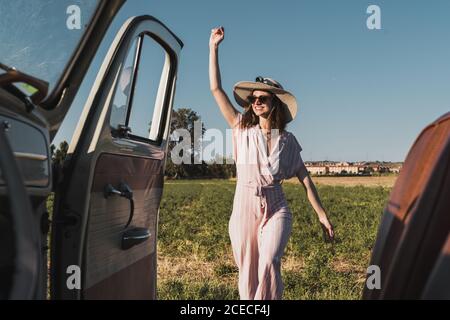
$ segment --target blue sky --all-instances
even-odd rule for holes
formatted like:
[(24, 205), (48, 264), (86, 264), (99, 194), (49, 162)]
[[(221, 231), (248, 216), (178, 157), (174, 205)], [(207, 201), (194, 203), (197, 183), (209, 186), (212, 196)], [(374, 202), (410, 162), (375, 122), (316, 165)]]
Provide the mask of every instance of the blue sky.
[[(225, 130), (227, 126), (209, 91), (208, 66), (208, 41), (211, 28), (220, 25), (225, 27), (226, 35), (220, 49), (220, 59), (223, 87), (231, 98), (233, 84), (241, 80), (252, 80), (259, 75), (275, 78), (296, 96), (300, 106), (298, 116), (287, 129), (294, 133), (303, 147), (303, 159), (308, 160), (328, 160), (347, 161), (370, 160), (403, 161), (414, 140), (425, 126), (450, 109), (450, 0), (418, 1), (409, 0), (383, 1), (348, 0), (256, 1), (226, 1), (136, 0), (124, 7), (124, 11), (137, 12), (137, 5), (146, 5), (149, 13), (165, 23), (185, 44), (181, 57), (174, 108), (190, 107), (200, 114), (207, 128)], [(381, 30), (370, 30), (366, 27), (367, 7), (373, 3), (381, 8)], [(68, 130), (62, 130), (59, 139), (68, 134)], [(75, 120), (67, 119), (68, 125)]]

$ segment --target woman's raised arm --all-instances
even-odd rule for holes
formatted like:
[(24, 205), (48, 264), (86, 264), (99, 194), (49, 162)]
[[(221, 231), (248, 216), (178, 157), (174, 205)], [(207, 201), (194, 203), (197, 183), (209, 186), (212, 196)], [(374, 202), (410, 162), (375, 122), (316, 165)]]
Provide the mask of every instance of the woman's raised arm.
[(209, 63), (209, 67), (210, 89), (225, 119), (230, 127), (234, 127), (236, 124), (238, 112), (234, 107), (230, 101), (230, 100), (222, 88), (220, 72), (218, 60), (218, 49), (219, 45), (224, 38), (224, 27), (220, 27), (211, 30), (210, 42), (209, 43), (210, 50)]

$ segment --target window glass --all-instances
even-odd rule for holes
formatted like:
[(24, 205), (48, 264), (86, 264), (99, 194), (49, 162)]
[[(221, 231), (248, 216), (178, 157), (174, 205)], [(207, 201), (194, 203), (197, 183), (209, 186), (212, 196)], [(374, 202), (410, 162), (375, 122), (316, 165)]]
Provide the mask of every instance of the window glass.
[[(90, 23), (98, 5), (98, 1), (90, 0), (17, 0), (12, 1), (2, 0), (0, 4), (0, 61), (4, 64), (41, 79), (49, 83), (49, 93), (53, 90), (67, 65), (75, 50), (78, 46)], [(30, 94), (33, 94), (33, 87), (21, 84), (15, 84), (22, 90)]]
[[(117, 83), (111, 113), (110, 124), (112, 128), (117, 129), (120, 124), (129, 127), (131, 137), (140, 137), (154, 141), (158, 140), (160, 124), (163, 112), (164, 102), (167, 87), (170, 65), (170, 57), (165, 50), (158, 42), (148, 35), (141, 35), (135, 42), (131, 48), (121, 69)], [(129, 112), (129, 118), (127, 123), (127, 112)], [(132, 87), (134, 81), (134, 90)], [(136, 68), (132, 67), (137, 64)]]
[(140, 56), (132, 102), (132, 106), (128, 124), (131, 129), (131, 134), (137, 136), (153, 140), (157, 140), (162, 111), (167, 84), (170, 62), (169, 56), (161, 45), (148, 35), (144, 35), (142, 43)]
[(124, 63), (121, 67), (120, 75), (119, 75), (112, 107), (111, 111), (110, 126), (116, 129), (120, 125), (125, 125), (126, 123), (127, 107), (129, 103), (130, 98), (132, 78), (133, 72), (133, 67), (136, 57), (137, 38), (130, 48)]

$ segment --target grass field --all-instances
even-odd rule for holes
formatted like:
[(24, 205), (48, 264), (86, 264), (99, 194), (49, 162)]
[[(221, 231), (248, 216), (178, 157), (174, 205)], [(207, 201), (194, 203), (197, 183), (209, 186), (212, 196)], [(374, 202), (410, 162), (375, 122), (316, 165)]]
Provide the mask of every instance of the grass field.
[[(285, 194), (294, 217), (293, 230), (282, 263), (282, 275), (285, 287), (284, 299), (359, 299), (363, 288), (366, 271), (382, 212), (396, 177), (366, 178), (314, 178), (324, 206), (328, 213), (336, 231), (336, 240), (334, 244), (324, 243), (322, 232), (315, 214), (307, 200), (304, 190), (296, 181), (284, 185)], [(228, 222), (231, 212), (235, 185), (235, 181), (217, 180), (194, 181), (166, 181), (160, 213), (158, 252), (158, 299), (238, 299), (237, 282), (237, 269), (234, 263), (228, 233)]]
[[(287, 181), (283, 187), (294, 218), (293, 229), (282, 263), (282, 275), (285, 286), (284, 299), (359, 299), (364, 283), (366, 269), (382, 212), (396, 177), (321, 177), (313, 178), (324, 206), (329, 214), (337, 235), (335, 244), (324, 243), (317, 218), (305, 196), (303, 189), (296, 180)], [(158, 251), (158, 299), (238, 299), (237, 282), (237, 269), (234, 263), (228, 233), (228, 220), (231, 214), (235, 183), (231, 180), (192, 180), (188, 181), (166, 181), (160, 212)], [(48, 210), (52, 212), (53, 194), (47, 201)]]

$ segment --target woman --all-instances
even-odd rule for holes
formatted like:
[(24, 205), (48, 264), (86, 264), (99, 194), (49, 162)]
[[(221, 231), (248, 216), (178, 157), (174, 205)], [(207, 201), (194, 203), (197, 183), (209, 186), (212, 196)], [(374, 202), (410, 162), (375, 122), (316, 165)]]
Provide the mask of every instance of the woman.
[(295, 137), (285, 129), (287, 123), (295, 117), (297, 109), (296, 99), (277, 82), (269, 78), (258, 77), (255, 82), (238, 82), (234, 88), (234, 96), (239, 105), (245, 109), (243, 115), (235, 109), (221, 86), (221, 80), (218, 62), (218, 47), (224, 37), (224, 28), (220, 27), (212, 30), (210, 38), (210, 63), (209, 70), (211, 91), (223, 115), (233, 131), (234, 158), (237, 170), (237, 182), (232, 213), (229, 224), (229, 232), (235, 261), (239, 269), (239, 293), (241, 299), (281, 299), (283, 290), (280, 267), (280, 262), (290, 234), (292, 225), (292, 216), (281, 187), (282, 180), (296, 176), (304, 186), (310, 203), (318, 215), (322, 228), (331, 241), (334, 237), (334, 231), (321, 204), (319, 197), (300, 155), (301, 148)]

